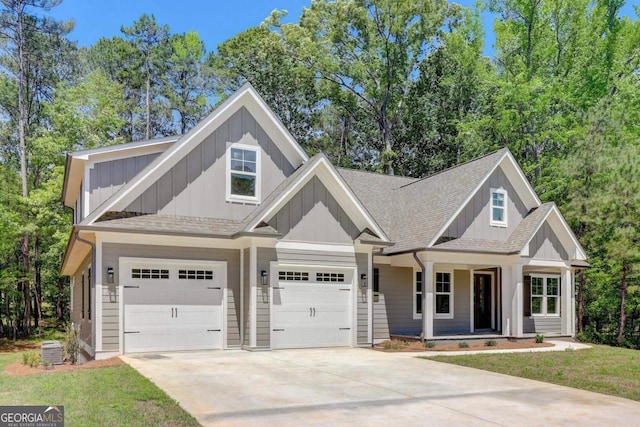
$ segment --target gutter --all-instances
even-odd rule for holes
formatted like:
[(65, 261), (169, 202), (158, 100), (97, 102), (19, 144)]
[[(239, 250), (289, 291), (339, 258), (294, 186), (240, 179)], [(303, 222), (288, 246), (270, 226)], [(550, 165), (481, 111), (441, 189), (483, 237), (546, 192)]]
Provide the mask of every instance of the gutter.
[(422, 273), (422, 332), (420, 336), (421, 341), (425, 342), (425, 331), (424, 329), (426, 312), (427, 308), (426, 299), (426, 269), (423, 263), (417, 255), (417, 250), (412, 252), (414, 259), (418, 264), (421, 269)]
[(74, 235), (77, 240), (82, 243), (88, 244), (91, 248), (91, 266), (92, 264), (91, 273), (91, 280), (92, 286), (95, 286), (96, 264), (96, 244), (79, 236), (80, 230), (76, 230)]

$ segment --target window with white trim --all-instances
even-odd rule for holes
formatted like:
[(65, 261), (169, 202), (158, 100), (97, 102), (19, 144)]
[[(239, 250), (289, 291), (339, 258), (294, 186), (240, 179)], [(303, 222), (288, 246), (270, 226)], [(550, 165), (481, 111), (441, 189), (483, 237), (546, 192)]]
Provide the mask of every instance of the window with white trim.
[(490, 202), (491, 206), (490, 213), (491, 217), (490, 224), (492, 226), (503, 227), (507, 227), (507, 191), (503, 189), (491, 189), (491, 198)]
[(227, 199), (231, 200), (259, 202), (260, 194), (260, 170), (260, 151), (259, 147), (250, 146), (238, 144), (234, 144), (229, 149), (227, 153)]
[(559, 301), (560, 297), (560, 277), (549, 275), (531, 275), (531, 314), (534, 316), (558, 316), (560, 313), (560, 305)]
[(422, 314), (422, 304), (423, 284), (423, 280), (422, 271), (415, 271), (414, 290), (413, 295), (414, 293), (413, 309), (414, 319), (421, 318)]
[(434, 301), (435, 307), (434, 314), (434, 318), (453, 318), (453, 276), (451, 272), (435, 272), (435, 296)]

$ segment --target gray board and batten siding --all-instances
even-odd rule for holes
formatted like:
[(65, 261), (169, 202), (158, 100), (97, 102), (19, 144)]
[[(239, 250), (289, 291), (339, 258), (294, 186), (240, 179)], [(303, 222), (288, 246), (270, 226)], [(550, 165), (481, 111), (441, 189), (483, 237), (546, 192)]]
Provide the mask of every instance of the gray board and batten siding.
[[(443, 237), (507, 241), (512, 233), (528, 212), (524, 204), (500, 167), (498, 167), (476, 193), (444, 233)], [(501, 189), (507, 190), (507, 227), (496, 227), (490, 225), (491, 214), (490, 208), (491, 189)]]
[(268, 221), (269, 225), (276, 229), (283, 235), (282, 240), (299, 241), (321, 243), (353, 244), (354, 240), (361, 232), (324, 185), (319, 178), (313, 177), (304, 186), (281, 210)]
[(128, 182), (132, 179), (161, 153), (152, 153), (138, 156), (95, 163), (89, 172), (90, 174), (89, 182), (90, 188), (90, 202), (89, 213), (95, 209)]
[(546, 221), (531, 240), (529, 245), (529, 253), (531, 257), (535, 259), (554, 260), (568, 260), (569, 256), (566, 250), (548, 223)]
[[(119, 323), (120, 315), (119, 311), (120, 285), (127, 285), (119, 283), (119, 262), (121, 257), (173, 259), (186, 261), (191, 260), (222, 261), (227, 262), (227, 347), (240, 347), (240, 306), (240, 251), (232, 249), (219, 249), (145, 245), (104, 243), (102, 248), (103, 252), (102, 282), (103, 286), (102, 305), (103, 351), (119, 351)], [(107, 266), (113, 267), (115, 271), (115, 284), (107, 284)]]
[(246, 108), (242, 107), (208, 136), (186, 156), (126, 208), (123, 210), (131, 212), (149, 213), (243, 220), (255, 207), (255, 203), (246, 203), (230, 202), (226, 200), (226, 178), (227, 169), (225, 156), (228, 148), (235, 143), (260, 147), (260, 177), (261, 195), (264, 199), (288, 176), (293, 173), (294, 168)]

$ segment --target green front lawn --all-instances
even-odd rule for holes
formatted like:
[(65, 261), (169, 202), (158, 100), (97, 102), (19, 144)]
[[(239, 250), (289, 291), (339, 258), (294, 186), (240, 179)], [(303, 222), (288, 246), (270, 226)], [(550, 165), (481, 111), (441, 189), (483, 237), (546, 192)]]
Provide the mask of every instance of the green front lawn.
[(428, 359), (506, 374), (622, 397), (640, 401), (640, 351), (599, 345), (595, 345), (590, 349), (560, 352), (489, 354), (432, 357)]
[(174, 401), (147, 379), (127, 365), (113, 367), (14, 377), (4, 372), (5, 366), (22, 358), (21, 353), (0, 354), (0, 405), (65, 405), (65, 425), (72, 426), (198, 426), (199, 424)]

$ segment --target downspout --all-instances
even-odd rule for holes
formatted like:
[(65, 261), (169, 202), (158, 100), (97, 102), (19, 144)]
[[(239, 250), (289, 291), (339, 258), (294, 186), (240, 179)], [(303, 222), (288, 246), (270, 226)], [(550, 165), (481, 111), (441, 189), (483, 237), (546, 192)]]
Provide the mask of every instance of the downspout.
[(425, 332), (424, 328), (425, 322), (424, 316), (426, 316), (426, 309), (427, 311), (426, 302), (426, 286), (425, 288), (426, 280), (426, 269), (423, 262), (420, 259), (417, 254), (417, 250), (412, 252), (414, 259), (417, 263), (421, 269), (422, 273), (422, 317), (423, 315), (422, 324), (422, 332), (420, 336), (421, 341), (425, 341)]

